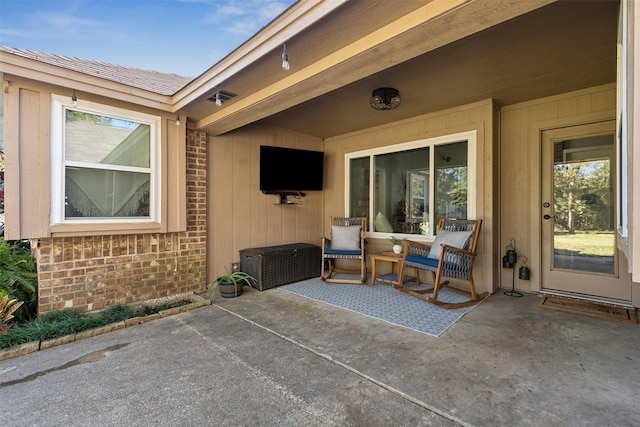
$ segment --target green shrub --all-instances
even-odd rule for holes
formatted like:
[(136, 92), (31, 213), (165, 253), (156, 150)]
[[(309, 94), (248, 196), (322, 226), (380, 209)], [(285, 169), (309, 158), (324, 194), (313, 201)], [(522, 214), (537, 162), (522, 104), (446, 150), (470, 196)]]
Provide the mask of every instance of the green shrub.
[(13, 318), (14, 319), (13, 313), (23, 305), (23, 302), (16, 299), (10, 299), (6, 292), (0, 289), (0, 332), (7, 330), (14, 324)]
[(28, 243), (21, 241), (10, 241), (0, 240), (0, 290), (14, 298), (25, 303), (14, 314), (16, 321), (19, 323), (27, 321), (35, 317), (35, 306), (37, 302), (37, 272), (35, 260), (28, 247)]
[(70, 309), (55, 311), (23, 324), (19, 324), (4, 333), (0, 333), (0, 349), (13, 347), (30, 342), (37, 342), (74, 334), (86, 330), (118, 322), (126, 319), (143, 316), (154, 310), (147, 306), (136, 309), (127, 306), (117, 305), (112, 306), (101, 312), (89, 314)]
[(99, 312), (92, 316), (95, 319), (101, 323), (101, 325), (105, 325), (111, 323), (115, 323), (127, 319), (137, 317), (142, 315), (140, 311), (128, 306), (122, 305), (114, 305), (104, 310)]

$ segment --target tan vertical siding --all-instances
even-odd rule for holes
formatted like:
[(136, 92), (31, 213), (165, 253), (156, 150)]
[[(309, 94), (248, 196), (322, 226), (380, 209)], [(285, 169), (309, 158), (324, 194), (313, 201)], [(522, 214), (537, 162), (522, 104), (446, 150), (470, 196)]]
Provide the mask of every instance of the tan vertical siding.
[[(166, 194), (168, 196), (163, 198), (166, 204), (161, 211), (167, 215), (166, 226), (166, 231), (171, 232), (181, 231), (185, 230), (187, 225), (186, 210), (181, 208), (186, 205), (187, 192), (185, 175), (187, 170), (186, 157), (186, 150), (184, 142), (186, 131), (185, 119), (181, 120), (181, 126), (176, 126), (174, 118), (168, 118), (162, 121), (164, 124), (162, 145), (166, 148), (167, 155), (162, 157), (163, 165), (162, 169), (167, 171), (163, 176), (163, 188), (167, 189)], [(196, 160), (204, 165), (206, 161), (206, 153)]]
[(231, 263), (239, 261), (239, 251), (246, 248), (270, 246), (291, 243), (306, 243), (319, 244), (322, 232), (323, 200), (322, 192), (308, 192), (304, 200), (304, 205), (279, 205), (277, 196), (262, 194), (259, 189), (260, 144), (322, 151), (322, 140), (264, 124), (254, 124), (221, 136), (209, 137), (208, 210), (208, 227), (209, 241), (208, 245), (209, 281), (231, 267)]
[[(19, 172), (19, 164), (20, 158), (17, 143), (19, 139), (19, 118), (20, 116), (18, 107), (19, 91), (19, 87), (14, 85), (9, 85), (8, 90), (4, 96), (4, 108), (5, 112), (4, 135), (5, 178), (5, 238), (9, 239), (16, 238), (12, 236), (19, 236), (20, 219), (19, 192), (20, 179)], [(15, 141), (13, 150), (9, 150), (10, 141)], [(9, 218), (14, 220), (10, 223), (6, 222)], [(10, 176), (12, 178), (8, 183), (7, 180)]]
[(50, 182), (49, 171), (49, 145), (50, 125), (49, 100), (38, 91), (28, 89), (17, 86), (10, 86), (6, 97), (8, 102), (5, 141), (6, 168), (5, 177), (5, 217), (6, 221), (5, 236), (10, 239), (39, 237), (48, 230)]
[[(616, 97), (614, 84), (601, 86), (520, 104), (503, 107), (501, 112), (500, 179), (500, 200), (501, 218), (499, 230), (500, 244), (504, 249), (511, 239), (515, 239), (518, 254), (526, 256), (531, 270), (531, 281), (520, 281), (516, 273), (515, 288), (526, 291), (536, 291), (540, 289), (541, 215), (540, 184), (541, 130), (557, 128), (615, 118)], [(512, 270), (501, 269), (501, 283), (504, 288), (512, 287)]]

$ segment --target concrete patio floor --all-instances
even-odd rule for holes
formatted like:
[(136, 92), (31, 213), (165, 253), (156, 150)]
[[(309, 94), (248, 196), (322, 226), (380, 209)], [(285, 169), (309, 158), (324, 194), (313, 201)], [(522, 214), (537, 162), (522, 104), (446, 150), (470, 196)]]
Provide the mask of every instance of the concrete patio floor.
[(0, 362), (0, 404), (4, 426), (172, 425), (260, 426), (623, 426), (640, 425), (640, 326), (539, 309), (536, 294), (513, 299), (498, 291), (437, 338), (319, 303), (276, 289), (263, 292), (253, 291), (231, 300), (215, 299), (215, 305)]

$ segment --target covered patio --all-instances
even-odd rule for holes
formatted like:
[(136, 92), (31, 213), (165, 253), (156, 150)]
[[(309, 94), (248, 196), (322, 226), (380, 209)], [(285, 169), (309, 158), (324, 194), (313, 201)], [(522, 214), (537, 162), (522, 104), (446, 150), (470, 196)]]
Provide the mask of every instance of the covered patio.
[(500, 292), (491, 296), (437, 338), (294, 295), (276, 288), (264, 292), (250, 291), (238, 299), (216, 299), (213, 305), (149, 323), (0, 362), (0, 383), (4, 404), (12, 408), (6, 425), (77, 425), (98, 424), (173, 425), (185, 422), (213, 425), (325, 425), (566, 426), (639, 425), (637, 395), (640, 330), (639, 326), (540, 309), (536, 294), (513, 299)]
[[(317, 243), (328, 233), (330, 216), (368, 216), (368, 253), (389, 251), (389, 234), (372, 227), (381, 211), (405, 239), (420, 238), (417, 218), (424, 214), (435, 225), (437, 211), (433, 207), (406, 218), (411, 173), (428, 181), (442, 165), (436, 163), (456, 156), (449, 153), (432, 154), (434, 167), (416, 166), (394, 169), (390, 163), (386, 172), (373, 171), (366, 182), (375, 182), (381, 189), (362, 195), (355, 192), (367, 187), (355, 179), (356, 162), (368, 156), (401, 156), (414, 149), (436, 153), (438, 142), (455, 149), (456, 138), (469, 141), (468, 211), (458, 215), (484, 221), (475, 268), (478, 291), (492, 293), (512, 286), (511, 271), (500, 268), (505, 246), (514, 239), (532, 274), (528, 280), (516, 280), (515, 287), (524, 292), (561, 291), (637, 306), (638, 291), (629, 276), (631, 239), (611, 231), (611, 252), (616, 260), (614, 287), (597, 282), (592, 288), (562, 289), (564, 284), (582, 281), (551, 278), (546, 263), (552, 242), (544, 220), (551, 217), (544, 206), (554, 206), (541, 183), (552, 168), (543, 157), (549, 151), (540, 138), (544, 131), (604, 123), (609, 127), (598, 132), (615, 135), (616, 101), (623, 83), (618, 81), (616, 51), (620, 19), (618, 2), (542, 2), (404, 2), (400, 5), (377, 2), (323, 3), (322, 13), (303, 2), (273, 23), (272, 27), (199, 77), (176, 95), (176, 105), (198, 131), (208, 134), (208, 231), (207, 262), (210, 281), (236, 261), (238, 250), (299, 242)], [(259, 192), (260, 145), (272, 145), (325, 152), (324, 191), (307, 193), (303, 208), (279, 207), (273, 197)], [(388, 87), (398, 90), (402, 99), (399, 108), (375, 112), (368, 102), (374, 90)], [(291, 69), (282, 71), (280, 58), (285, 46)], [(611, 230), (623, 229), (622, 220), (611, 221)], [(219, 92), (225, 99), (219, 107), (212, 101)], [(437, 197), (435, 189), (428, 188), (429, 202)], [(406, 173), (404, 181), (392, 175)], [(256, 52), (264, 54), (254, 61)]]

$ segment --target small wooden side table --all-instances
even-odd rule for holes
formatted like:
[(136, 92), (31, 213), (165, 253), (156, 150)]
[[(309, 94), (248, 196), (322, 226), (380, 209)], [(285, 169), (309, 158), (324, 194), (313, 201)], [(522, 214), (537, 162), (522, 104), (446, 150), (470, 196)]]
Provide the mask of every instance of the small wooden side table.
[[(370, 255), (370, 259), (372, 268), (372, 280), (371, 285), (373, 286), (376, 280), (391, 284), (394, 288), (401, 287), (402, 284), (415, 281), (416, 277), (404, 275), (401, 283), (398, 276), (399, 272), (403, 270), (401, 267), (404, 262), (402, 254), (396, 254), (391, 251), (386, 251), (380, 254), (374, 254)], [(390, 263), (391, 267), (391, 272), (383, 275), (376, 275), (376, 261), (385, 261)], [(394, 273), (394, 264), (397, 265), (396, 270), (398, 273)]]

